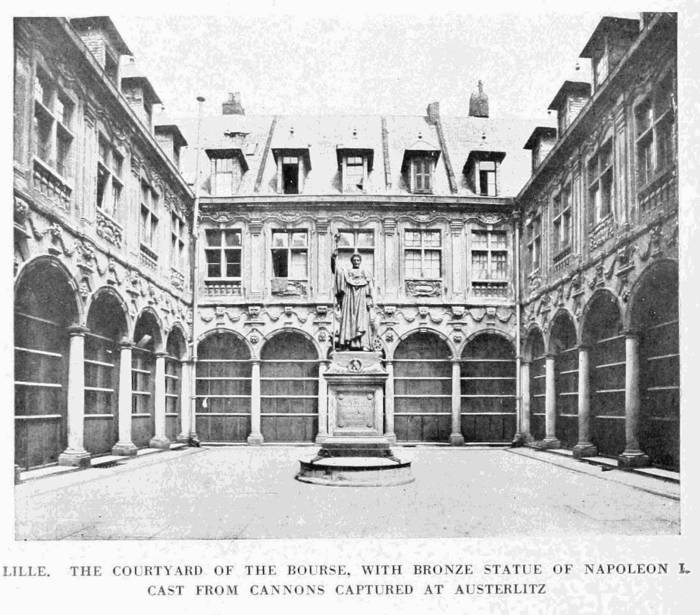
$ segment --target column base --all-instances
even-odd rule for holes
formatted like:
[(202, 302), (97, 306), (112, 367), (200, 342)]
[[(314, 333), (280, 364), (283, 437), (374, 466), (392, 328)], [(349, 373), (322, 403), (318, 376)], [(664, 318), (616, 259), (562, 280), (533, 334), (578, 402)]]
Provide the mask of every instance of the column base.
[(632, 468), (645, 467), (649, 465), (649, 457), (641, 451), (629, 451), (631, 452), (624, 451), (618, 458), (618, 467), (623, 468)]
[(392, 445), (397, 443), (397, 439), (395, 434), (393, 433), (389, 434), (385, 434), (384, 436), (388, 441)]
[(455, 446), (462, 446), (466, 443), (465, 442), (464, 436), (460, 433), (451, 433), (449, 439), (450, 445)]
[(112, 454), (118, 456), (136, 456), (137, 452), (137, 447), (131, 442), (119, 442), (113, 446), (112, 450)]
[(176, 442), (180, 443), (184, 443), (186, 444), (189, 442), (190, 436), (184, 432), (179, 434), (176, 438)]
[(21, 470), (20, 466), (16, 465), (14, 467), (14, 484), (18, 484), (22, 481), (20, 480), (21, 474)]
[(534, 440), (531, 434), (522, 432), (515, 435), (510, 445), (514, 447), (524, 446), (532, 443)]
[(169, 450), (170, 448), (171, 442), (168, 438), (163, 436), (164, 437), (154, 437), (150, 439), (149, 443), (149, 447), (164, 450)]
[(89, 467), (91, 456), (87, 451), (82, 450), (67, 449), (58, 456), (58, 466), (69, 466), (83, 468)]
[(247, 443), (250, 445), (261, 445), (264, 443), (264, 439), (262, 435), (263, 434), (252, 434), (247, 437)]
[(534, 447), (542, 449), (550, 449), (561, 448), (561, 442), (556, 438), (545, 438), (544, 440), (534, 443)]
[(315, 443), (318, 444), (323, 444), (326, 440), (328, 438), (328, 434), (318, 434), (315, 439)]
[(593, 457), (598, 455), (598, 451), (596, 446), (591, 443), (577, 443), (572, 450), (573, 457), (578, 459), (588, 457)]

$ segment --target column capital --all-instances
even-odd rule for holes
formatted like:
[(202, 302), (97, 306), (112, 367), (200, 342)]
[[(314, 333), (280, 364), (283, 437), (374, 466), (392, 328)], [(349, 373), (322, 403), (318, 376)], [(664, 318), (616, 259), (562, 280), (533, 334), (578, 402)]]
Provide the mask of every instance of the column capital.
[(69, 336), (73, 337), (74, 336), (86, 336), (84, 335), (90, 331), (87, 327), (77, 324), (72, 324), (68, 329)]
[(545, 360), (555, 360), (557, 355), (553, 352), (547, 352), (544, 356)]
[(168, 358), (170, 355), (165, 351), (158, 351), (154, 353), (154, 355), (156, 359), (163, 358)]
[(451, 358), (450, 356), (450, 362), (453, 364), (460, 364), (461, 362), (461, 358), (456, 356), (452, 356)]
[(577, 349), (580, 351), (590, 351), (590, 350), (592, 346), (590, 343), (582, 343), (577, 345)]
[(119, 344), (120, 348), (125, 349), (131, 349), (134, 347), (134, 343), (129, 339), (128, 338), (124, 338), (119, 341)]
[(629, 327), (624, 330), (623, 331), (623, 335), (627, 338), (638, 338), (640, 334), (640, 332), (638, 329)]
[(261, 362), (262, 361), (258, 358), (251, 358), (250, 360), (250, 364), (259, 366)]

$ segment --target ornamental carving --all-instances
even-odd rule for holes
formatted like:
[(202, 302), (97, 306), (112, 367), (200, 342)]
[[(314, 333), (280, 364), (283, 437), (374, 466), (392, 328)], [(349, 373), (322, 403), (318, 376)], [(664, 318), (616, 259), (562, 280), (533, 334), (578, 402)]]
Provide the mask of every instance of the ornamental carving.
[(441, 295), (442, 291), (442, 280), (410, 280), (406, 282), (406, 290), (407, 294), (412, 296), (433, 297), (437, 297)]
[(99, 210), (97, 210), (96, 221), (96, 231), (97, 235), (118, 247), (121, 248), (123, 237), (122, 232), (122, 227), (112, 220)]
[(286, 278), (273, 278), (271, 281), (271, 293), (276, 296), (305, 296), (308, 294), (307, 283), (302, 281), (289, 280)]

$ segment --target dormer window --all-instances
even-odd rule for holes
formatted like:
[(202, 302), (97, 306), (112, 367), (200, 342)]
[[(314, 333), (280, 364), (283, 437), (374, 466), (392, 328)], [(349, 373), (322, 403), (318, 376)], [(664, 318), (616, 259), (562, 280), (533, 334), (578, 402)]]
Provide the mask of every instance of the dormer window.
[(411, 159), (410, 188), (412, 193), (423, 193), (430, 194), (432, 190), (433, 159), (429, 156), (416, 156)]
[(300, 194), (303, 192), (306, 175), (310, 169), (310, 160), (308, 149), (276, 149), (272, 151), (275, 156), (277, 164), (277, 192), (281, 194)]
[(505, 156), (505, 152), (477, 151), (471, 151), (464, 168), (464, 172), (470, 189), (477, 195), (493, 197), (498, 196), (500, 192), (499, 181), (500, 181), (499, 174), (500, 164)]
[(368, 185), (368, 177), (373, 165), (373, 149), (359, 146), (357, 142), (356, 130), (353, 134), (353, 140), (350, 146), (346, 145), (338, 145), (336, 149), (338, 165), (340, 171), (342, 191), (344, 193), (361, 193), (366, 192)]
[(229, 196), (238, 192), (242, 179), (243, 175), (248, 168), (245, 158), (240, 149), (222, 149), (218, 150), (206, 150), (211, 162), (211, 192), (213, 196)]

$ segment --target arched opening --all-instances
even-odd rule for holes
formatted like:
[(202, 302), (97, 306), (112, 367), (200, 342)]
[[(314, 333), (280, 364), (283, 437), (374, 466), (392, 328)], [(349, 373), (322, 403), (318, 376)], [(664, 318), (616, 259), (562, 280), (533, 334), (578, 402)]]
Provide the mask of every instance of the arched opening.
[(556, 420), (556, 436), (564, 448), (572, 448), (578, 443), (578, 353), (576, 332), (574, 324), (570, 316), (565, 313), (560, 313), (553, 321), (550, 337), (550, 350), (554, 356), (555, 362)]
[(593, 296), (586, 311), (583, 326), (583, 341), (590, 346), (591, 439), (601, 455), (617, 456), (623, 452), (625, 447), (625, 344), (620, 313), (617, 302), (611, 293), (604, 291)]
[(461, 356), (461, 428), (465, 441), (480, 442), (511, 442), (516, 430), (516, 371), (515, 354), (513, 346), (509, 341), (499, 335), (481, 334), (472, 339), (466, 346)]
[(534, 440), (544, 440), (546, 427), (545, 420), (545, 346), (542, 332), (538, 329), (533, 329), (528, 335), (526, 347), (526, 355), (530, 361), (529, 375), (530, 403), (530, 432)]
[(147, 447), (155, 432), (155, 353), (160, 347), (161, 338), (159, 325), (157, 320), (151, 312), (143, 312), (137, 321), (134, 332), (134, 347), (132, 353), (132, 442), (138, 447)]
[(418, 441), (445, 442), (449, 440), (451, 429), (451, 354), (446, 342), (435, 334), (428, 332), (419, 332), (410, 335), (400, 342), (394, 354), (395, 424), (395, 433), (398, 441)]
[(196, 371), (196, 431), (201, 441), (214, 442), (245, 442), (251, 430), (251, 372), (250, 353), (245, 343), (236, 335), (227, 331), (218, 331), (202, 339), (198, 345)]
[(318, 394), (319, 360), (318, 354), (312, 342), (300, 333), (290, 331), (275, 335), (264, 344), (261, 353), (261, 431), (265, 442), (312, 442), (316, 436), (318, 431)]
[(78, 313), (74, 292), (65, 273), (55, 265), (41, 262), (23, 274), (15, 293), (14, 334), (15, 358), (15, 463), (23, 469), (57, 462), (59, 454), (67, 447), (67, 376), (69, 345), (68, 327), (77, 321)]
[(652, 464), (675, 470), (679, 469), (679, 340), (678, 317), (678, 272), (676, 263), (667, 261), (649, 269), (643, 274), (632, 302), (632, 325), (639, 333), (641, 407), (639, 430), (639, 441), (641, 449), (648, 455)]
[(87, 320), (88, 331), (85, 336), (85, 397), (84, 442), (85, 449), (92, 454), (109, 453), (118, 439), (118, 390), (120, 351), (119, 343), (127, 331), (126, 317), (120, 301), (111, 293), (105, 291), (96, 296), (89, 309)]
[(166, 436), (171, 441), (175, 441), (181, 430), (181, 409), (182, 363), (186, 353), (186, 342), (181, 329), (175, 328), (170, 331), (166, 341), (165, 374), (165, 401), (166, 423)]

